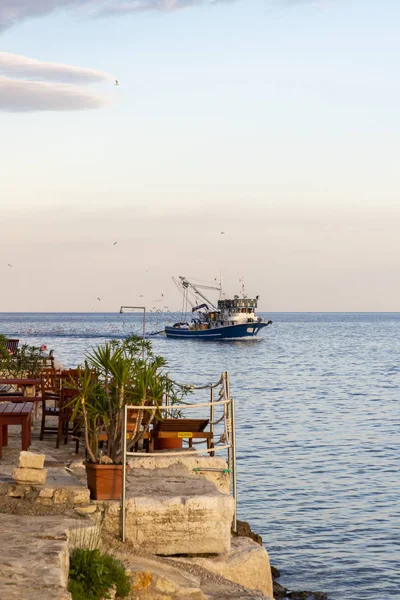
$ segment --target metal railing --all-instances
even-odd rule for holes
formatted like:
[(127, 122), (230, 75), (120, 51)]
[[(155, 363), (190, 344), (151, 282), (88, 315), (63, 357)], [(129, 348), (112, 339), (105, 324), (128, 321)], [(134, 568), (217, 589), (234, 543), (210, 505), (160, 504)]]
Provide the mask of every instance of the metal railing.
[[(230, 490), (234, 500), (233, 532), (237, 532), (237, 497), (235, 418), (235, 401), (230, 395), (229, 373), (225, 370), (217, 383), (198, 387), (194, 386), (184, 386), (191, 390), (210, 389), (210, 402), (171, 404), (166, 397), (164, 405), (157, 408), (168, 416), (171, 411), (197, 409), (209, 407), (210, 417), (209, 421), (211, 437), (211, 448), (201, 449), (188, 449), (163, 453), (163, 456), (180, 456), (197, 455), (208, 452), (212, 456), (218, 451), (227, 450), (228, 469), (224, 469), (201, 467), (194, 469), (198, 471), (217, 471), (230, 474)], [(130, 456), (154, 457), (153, 453), (136, 452), (128, 451), (128, 447), (132, 441), (128, 436), (127, 426), (128, 422), (128, 411), (133, 410), (137, 411), (154, 410), (154, 406), (144, 406), (130, 405), (124, 407), (123, 418), (123, 477), (121, 510), (122, 516), (122, 541), (125, 542), (126, 532), (126, 491), (127, 459)], [(214, 442), (215, 426), (222, 422), (224, 429), (217, 442)], [(223, 416), (216, 420), (216, 414), (220, 408)], [(215, 401), (215, 390), (219, 392)]]

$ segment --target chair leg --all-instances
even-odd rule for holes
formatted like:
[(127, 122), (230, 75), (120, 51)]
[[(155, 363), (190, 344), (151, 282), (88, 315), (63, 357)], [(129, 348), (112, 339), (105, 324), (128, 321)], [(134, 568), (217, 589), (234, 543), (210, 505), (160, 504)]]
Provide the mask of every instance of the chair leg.
[(3, 447), (9, 446), (8, 445), (8, 425), (2, 425), (2, 443)]
[(45, 402), (43, 399), (42, 404), (42, 418), (40, 434), (40, 440), (42, 441), (44, 437), (45, 424), (46, 408)]
[(57, 435), (56, 444), (56, 448), (59, 448), (61, 439), (63, 436), (63, 421), (62, 416), (63, 415), (59, 414), (58, 424)]

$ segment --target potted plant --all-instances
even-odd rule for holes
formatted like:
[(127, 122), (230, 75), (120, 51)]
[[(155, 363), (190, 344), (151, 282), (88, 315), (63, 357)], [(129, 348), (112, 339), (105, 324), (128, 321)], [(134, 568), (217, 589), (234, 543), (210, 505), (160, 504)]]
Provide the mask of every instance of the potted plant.
[[(89, 488), (93, 499), (120, 499), (122, 490), (123, 424), (123, 412), (126, 405), (137, 406), (127, 440), (128, 448), (139, 441), (154, 419), (162, 418), (161, 405), (166, 394), (175, 401), (187, 392), (184, 388), (172, 383), (164, 371), (166, 364), (165, 358), (152, 355), (150, 342), (132, 336), (122, 341), (114, 340), (98, 347), (86, 356), (85, 367), (80, 370), (78, 385), (79, 389), (72, 417), (81, 416), (83, 423), (87, 456), (86, 467)], [(102, 441), (106, 442), (106, 451), (101, 450), (98, 444)], [(146, 405), (151, 405), (151, 410), (139, 410)]]

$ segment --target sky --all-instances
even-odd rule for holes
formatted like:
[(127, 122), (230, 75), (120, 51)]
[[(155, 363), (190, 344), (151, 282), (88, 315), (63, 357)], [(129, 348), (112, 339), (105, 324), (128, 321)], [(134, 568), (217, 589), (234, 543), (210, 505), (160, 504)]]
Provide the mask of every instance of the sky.
[(260, 311), (400, 311), (400, 185), (398, 164), (400, 131), (400, 3), (396, 0), (77, 0), (0, 0), (0, 311), (118, 311), (120, 306), (145, 302), (148, 309), (162, 293), (169, 310), (179, 309), (182, 301), (172, 281), (172, 275), (211, 281), (222, 275), (228, 297), (240, 291), (242, 277), (249, 296), (260, 295)]

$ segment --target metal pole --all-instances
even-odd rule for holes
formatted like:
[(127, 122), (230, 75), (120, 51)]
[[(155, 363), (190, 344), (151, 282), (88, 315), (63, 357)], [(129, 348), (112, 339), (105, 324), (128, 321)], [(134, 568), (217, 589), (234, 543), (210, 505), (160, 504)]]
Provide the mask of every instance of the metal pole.
[(236, 452), (236, 434), (235, 411), (235, 401), (230, 396), (230, 387), (229, 374), (230, 373), (226, 372), (226, 381), (227, 399), (230, 400), (230, 404), (226, 405), (229, 407), (228, 414), (231, 426), (231, 437), (230, 441), (231, 447), (231, 467), (230, 465), (232, 476), (232, 490), (234, 501), (234, 509), (233, 530), (236, 534), (237, 530), (237, 485)]
[[(228, 451), (228, 468), (232, 474), (232, 451), (231, 440), (230, 421), (230, 417), (229, 404), (224, 404), (223, 411), (224, 409), (224, 419), (226, 426), (227, 431), (225, 432), (227, 437)], [(229, 400), (228, 393), (226, 379), (227, 372), (223, 372), (222, 376), (223, 382), (223, 392), (224, 400)], [(231, 487), (233, 486), (232, 477), (231, 479)]]
[(236, 439), (235, 430), (236, 426), (235, 421), (235, 400), (231, 398), (231, 408), (232, 430), (232, 482), (234, 502), (234, 512), (233, 531), (237, 534), (237, 477), (236, 454)]
[(143, 307), (143, 350), (142, 357), (144, 362), (145, 358), (145, 349), (144, 345), (146, 330), (146, 309), (147, 308)]
[[(211, 404), (210, 409), (210, 424), (211, 442), (214, 448), (214, 421), (215, 417), (214, 396), (214, 389), (215, 388), (211, 387), (210, 394), (210, 400)], [(214, 452), (210, 452), (210, 456), (214, 456), (215, 454)]]
[(125, 405), (123, 409), (123, 433), (122, 437), (123, 443), (122, 461), (123, 469), (123, 475), (122, 498), (121, 510), (122, 516), (122, 542), (125, 542), (126, 532), (126, 472), (127, 450), (127, 406)]

